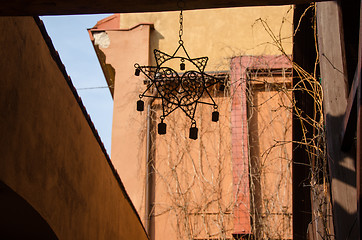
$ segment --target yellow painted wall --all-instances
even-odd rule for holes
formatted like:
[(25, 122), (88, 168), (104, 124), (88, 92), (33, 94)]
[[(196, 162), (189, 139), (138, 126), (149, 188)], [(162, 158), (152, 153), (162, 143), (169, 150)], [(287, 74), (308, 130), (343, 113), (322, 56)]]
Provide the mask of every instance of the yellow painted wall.
[[(228, 8), (200, 10), (183, 11), (184, 23), (184, 31), (183, 38), (185, 46), (191, 58), (209, 56), (209, 61), (206, 71), (214, 71), (229, 70), (230, 57), (244, 55), (281, 55), (280, 51), (275, 47), (274, 42), (270, 35), (266, 30), (264, 26), (268, 26), (275, 36), (281, 41), (285, 51), (289, 56), (292, 52), (292, 19), (293, 13), (292, 6), (273, 6), (269, 7), (256, 7)], [(179, 12), (173, 12), (120, 14), (120, 29), (132, 27), (140, 23), (154, 23), (154, 30), (151, 34), (151, 51), (156, 48), (171, 55), (175, 51), (178, 45), (179, 35)], [(264, 25), (257, 19), (262, 19), (267, 23)]]

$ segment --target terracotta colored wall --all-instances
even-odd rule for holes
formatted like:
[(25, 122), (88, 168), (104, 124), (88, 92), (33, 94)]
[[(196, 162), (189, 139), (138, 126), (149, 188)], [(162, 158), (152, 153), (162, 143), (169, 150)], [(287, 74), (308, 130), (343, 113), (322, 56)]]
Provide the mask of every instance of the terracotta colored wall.
[[(235, 188), (235, 193), (239, 204), (235, 211), (234, 221), (235, 233), (244, 234), (251, 230), (250, 219), (254, 219), (253, 223), (256, 229), (256, 238), (292, 238), (292, 220), (291, 163), (292, 141), (291, 123), (292, 119), (290, 110), (292, 105), (291, 101), (291, 92), (287, 90), (291, 83), (291, 77), (270, 77), (249, 76), (247, 73), (249, 69), (263, 70), (280, 69), (287, 69), (292, 67), (290, 62), (285, 56), (262, 56), (258, 57), (248, 56), (243, 56), (232, 59), (231, 73), (233, 88), (232, 121), (232, 144), (234, 184), (241, 181), (247, 187), (239, 189)], [(249, 172), (253, 175), (249, 179)], [(276, 84), (280, 84), (279, 89)]]
[[(235, 200), (233, 195), (232, 172), (230, 118), (230, 98), (226, 92), (211, 93), (219, 107), (220, 118), (219, 122), (211, 122), (211, 115), (213, 110), (212, 106), (199, 104), (195, 115), (199, 131), (198, 140), (189, 140), (190, 121), (181, 110), (177, 110), (172, 114), (165, 118), (168, 131), (166, 135), (156, 135), (156, 149), (155, 166), (157, 170), (156, 177), (156, 193), (154, 210), (155, 234), (155, 239), (164, 239), (166, 235), (168, 239), (207, 239), (212, 236), (231, 238), (233, 227), (233, 217), (232, 213), (235, 206)], [(158, 124), (162, 112), (158, 107), (155, 120)], [(208, 97), (204, 96), (203, 101), (208, 101)]]
[(29, 17), (0, 18), (1, 46), (0, 51), (1, 57), (0, 69), (1, 75), (0, 86), (0, 151), (2, 155), (0, 159), (0, 181), (2, 181), (31, 204), (48, 223), (59, 239), (133, 239), (146, 240), (147, 236), (120, 183), (100, 145), (72, 91), (57, 64), (52, 57), (40, 31), (33, 18)]
[[(249, 123), (250, 152), (254, 186), (253, 192), (255, 201), (254, 205), (257, 210), (258, 214), (256, 222), (257, 236), (269, 239), (292, 239), (292, 174), (291, 170), (292, 162), (292, 129), (291, 96), (291, 92), (276, 88), (267, 88), (262, 85), (260, 86), (251, 86), (252, 98), (250, 105), (250, 125)], [(271, 84), (279, 83), (286, 87), (288, 83), (291, 87), (291, 78), (263, 77), (258, 77), (258, 81), (265, 81)]]
[(233, 178), (234, 193), (237, 203), (234, 209), (234, 228), (233, 233), (246, 235), (251, 233), (250, 208), (250, 197), (249, 174), (249, 146), (248, 133), (247, 98), (245, 74), (246, 66), (241, 65), (240, 58), (236, 58), (231, 61), (231, 93), (232, 99), (231, 116), (232, 148), (233, 170), (232, 172)]
[[(146, 152), (145, 139), (146, 133), (145, 129), (146, 123), (146, 117), (145, 112), (140, 113), (136, 111), (136, 103), (139, 95), (144, 87), (142, 79), (138, 78), (134, 76), (134, 64), (147, 65), (149, 60), (149, 49), (150, 25), (141, 25), (129, 31), (113, 30), (99, 32), (93, 31), (94, 43), (99, 49), (98, 54), (105, 54), (104, 62), (110, 65), (115, 71), (113, 123), (112, 132), (112, 150), (111, 157), (112, 161), (124, 182), (126, 189), (130, 196), (140, 216), (144, 221), (145, 181), (145, 156)], [(97, 34), (103, 34), (103, 40), (97, 40)], [(104, 44), (108, 38), (109, 44)]]
[[(149, 43), (150, 29), (152, 34), (151, 26), (142, 24), (134, 28), (123, 30), (101, 30), (102, 23), (91, 31), (102, 65), (109, 64), (115, 69), (114, 107), (112, 145), (112, 161), (124, 181), (127, 190), (145, 224), (145, 192), (146, 182), (145, 170), (146, 164), (145, 159), (146, 141), (146, 111), (141, 113), (137, 112), (135, 107), (138, 96), (145, 88), (143, 84), (143, 76), (134, 77), (134, 62), (144, 66), (148, 64)], [(201, 161), (208, 166), (204, 174), (211, 180), (219, 170), (212, 168), (217, 166), (218, 151), (222, 152), (220, 163), (223, 170), (220, 176), (222, 188), (221, 192), (213, 193), (213, 197), (202, 195), (203, 188), (193, 189), (199, 197), (191, 201), (200, 200), (203, 196), (207, 198), (218, 198), (220, 194), (224, 195), (222, 202), (225, 212), (225, 227), (232, 229), (230, 205), (233, 206), (231, 176), (226, 173), (231, 172), (230, 140), (229, 123), (229, 98), (217, 97), (220, 104), (221, 123), (211, 123), (212, 106), (199, 106), (197, 115), (200, 139), (206, 147), (200, 147), (200, 141), (194, 142), (188, 138), (189, 120), (179, 111), (167, 118), (168, 132), (166, 136), (156, 136), (155, 148), (157, 152), (155, 156), (156, 166), (156, 194), (155, 199), (156, 205), (151, 207), (154, 215), (161, 215), (151, 220), (151, 235), (159, 239), (177, 237), (176, 221), (175, 214), (176, 210), (170, 214), (161, 214), (167, 208), (173, 207), (171, 198), (176, 196), (170, 196), (165, 189), (165, 182), (161, 180), (163, 174), (169, 174), (169, 161), (175, 160), (180, 152), (178, 143), (184, 142), (184, 146), (192, 149), (183, 148), (184, 151), (189, 151), (186, 159), (180, 168), (179, 173), (183, 171), (192, 172), (192, 161), (199, 162), (199, 154), (203, 155)], [(211, 224), (210, 212), (214, 216), (219, 210), (215, 204), (213, 206), (199, 211), (210, 220), (210, 227), (213, 233), (217, 231), (216, 224)], [(153, 105), (157, 108), (154, 121), (159, 122), (159, 102), (155, 101)], [(202, 220), (200, 216), (193, 216), (191, 221), (197, 221), (201, 227)], [(209, 145), (213, 145), (217, 148), (213, 152), (209, 151)], [(196, 210), (191, 208), (187, 214), (193, 215)], [(103, 38), (109, 38), (100, 40), (96, 34), (103, 34)], [(203, 232), (198, 236), (207, 237), (207, 233)], [(148, 99), (145, 99), (145, 111), (147, 108)], [(173, 185), (175, 180), (171, 178), (169, 184)], [(214, 132), (220, 133), (216, 139)], [(158, 131), (154, 127), (151, 131)], [(220, 183), (213, 182), (216, 186)], [(175, 139), (175, 133), (179, 138)], [(208, 182), (209, 188), (213, 188)], [(227, 234), (231, 236), (230, 230)], [(108, 41), (110, 44), (103, 44)], [(183, 180), (183, 184), (188, 182)]]

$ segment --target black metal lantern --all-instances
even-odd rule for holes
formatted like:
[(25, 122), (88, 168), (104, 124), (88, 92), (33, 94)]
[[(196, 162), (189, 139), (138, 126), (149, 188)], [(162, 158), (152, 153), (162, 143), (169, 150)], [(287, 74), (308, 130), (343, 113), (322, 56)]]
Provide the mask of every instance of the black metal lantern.
[[(141, 112), (144, 108), (142, 98), (145, 97), (159, 98), (162, 102), (162, 108), (161, 123), (158, 124), (158, 134), (166, 134), (166, 123), (163, 122), (165, 118), (174, 111), (179, 108), (190, 118), (191, 124), (189, 138), (195, 140), (198, 136), (198, 128), (196, 127), (195, 112), (198, 104), (212, 105), (214, 108), (212, 115), (212, 121), (216, 123), (219, 119), (219, 114), (217, 110), (217, 105), (213, 99), (208, 89), (212, 86), (220, 83), (223, 87), (223, 80), (214, 77), (205, 73), (205, 68), (209, 57), (191, 58), (184, 47), (184, 43), (182, 39), (183, 29), (183, 18), (181, 9), (180, 18), (179, 45), (173, 54), (169, 55), (156, 49), (154, 51), (156, 66), (141, 66), (137, 63), (134, 65), (135, 69), (135, 75), (139, 76), (141, 73), (149, 79), (150, 83), (144, 92), (139, 95), (140, 99), (137, 103), (137, 110)], [(180, 70), (185, 72), (179, 73), (169, 66), (170, 61), (175, 59), (180, 61)], [(157, 95), (147, 94), (150, 89), (156, 89)], [(191, 66), (193, 70), (186, 70), (186, 64)], [(204, 96), (209, 98), (208, 102), (200, 99)], [(185, 56), (177, 55), (179, 51), (183, 51)]]

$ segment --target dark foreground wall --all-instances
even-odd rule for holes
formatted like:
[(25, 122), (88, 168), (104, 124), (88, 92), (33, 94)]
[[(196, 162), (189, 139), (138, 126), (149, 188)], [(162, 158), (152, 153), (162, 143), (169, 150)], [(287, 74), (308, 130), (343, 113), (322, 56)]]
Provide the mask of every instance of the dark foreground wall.
[[(33, 17), (10, 17), (0, 19), (0, 158), (0, 182), (17, 194), (36, 210), (54, 232), (58, 239), (111, 239), (147, 239), (145, 232), (110, 162), (86, 117), (82, 108), (67, 81), (54, 58), (54, 52), (50, 51), (36, 22)], [(11, 208), (12, 201), (3, 201), (0, 188), (0, 204), (3, 208), (7, 203)]]

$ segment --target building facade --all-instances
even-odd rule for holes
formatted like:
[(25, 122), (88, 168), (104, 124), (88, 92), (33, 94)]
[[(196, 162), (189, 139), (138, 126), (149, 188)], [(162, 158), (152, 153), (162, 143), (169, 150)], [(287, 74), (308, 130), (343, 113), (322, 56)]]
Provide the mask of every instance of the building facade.
[[(51, 233), (45, 239), (57, 238), (64, 239), (149, 239), (112, 163), (105, 153), (96, 131), (78, 97), (40, 20), (36, 17), (25, 17), (39, 15), (123, 12), (122, 13), (176, 10), (178, 5), (171, 1), (119, 1), (111, 0), (92, 4), (83, 0), (68, 1), (52, 0), (45, 2), (20, 0), (4, 2), (0, 7), (1, 17), (2, 47), (1, 82), (1, 151), (2, 155), (0, 172), (1, 238), (22, 239), (26, 238), (41, 239), (42, 233)], [(362, 34), (361, 1), (322, 1), (315, 4), (308, 0), (276, 0), (236, 1), (202, 0), (189, 2), (186, 9), (209, 9), (213, 8), (258, 5), (295, 4), (293, 16), (294, 27), (293, 68), (304, 69), (303, 76), (293, 78), (293, 100), (300, 112), (294, 111), (296, 115), (300, 115), (311, 122), (305, 127), (298, 117), (293, 119), (293, 239), (361, 239), (360, 225), (361, 213), (361, 109), (360, 94), (361, 78)], [(320, 209), (318, 202), (323, 202), (322, 209), (329, 203), (324, 201), (330, 196), (333, 212)], [(314, 152), (301, 140), (313, 141), (326, 140), (317, 143)], [(300, 92), (294, 90), (305, 83), (306, 77), (315, 81)], [(318, 163), (323, 165), (323, 177), (314, 171)], [(108, 62), (106, 74), (115, 74), (115, 68)], [(321, 159), (312, 157), (319, 150), (324, 154)], [(314, 93), (324, 97), (315, 102)], [(129, 192), (137, 189), (128, 186)], [(19, 213), (19, 206), (26, 210)], [(121, 163), (117, 170), (123, 171)], [(38, 223), (41, 228), (32, 228)], [(99, 52), (101, 59), (106, 57)], [(133, 171), (130, 166), (124, 168)], [(126, 170), (123, 174), (127, 180)]]
[[(199, 130), (198, 139), (194, 141), (188, 138), (190, 121), (179, 109), (165, 119), (167, 126), (167, 135), (157, 135), (157, 128), (162, 112), (161, 100), (145, 99), (145, 112), (137, 112), (135, 106), (139, 94), (143, 92), (149, 82), (147, 78), (134, 76), (134, 63), (147, 66), (156, 64), (153, 50), (157, 49), (170, 55), (174, 53), (179, 43), (179, 12), (115, 14), (97, 23), (89, 32), (114, 99), (112, 142), (112, 160), (123, 181), (128, 192), (139, 213), (151, 239), (226, 239), (239, 238), (248, 239), (253, 236), (259, 239), (292, 239), (291, 174), (291, 59), (292, 43), (291, 6), (261, 8), (254, 7), (207, 10), (184, 11), (182, 40), (191, 58), (209, 56), (205, 72), (223, 79), (226, 84), (225, 90), (211, 89), (210, 93), (217, 104), (221, 119), (216, 123), (211, 121), (212, 106), (198, 104), (195, 121)], [(278, 35), (283, 51), (278, 50), (270, 31)], [(279, 146), (276, 142), (284, 142)]]

